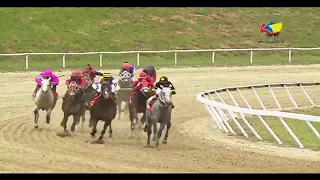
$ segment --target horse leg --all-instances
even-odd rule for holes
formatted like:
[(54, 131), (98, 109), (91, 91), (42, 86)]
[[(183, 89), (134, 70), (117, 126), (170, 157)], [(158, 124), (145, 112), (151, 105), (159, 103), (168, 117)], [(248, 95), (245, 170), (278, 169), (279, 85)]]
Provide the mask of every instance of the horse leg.
[(96, 128), (98, 121), (99, 120), (93, 119), (92, 120), (92, 124), (93, 128), (91, 133), (90, 133), (93, 138), (94, 138), (96, 133), (97, 133), (97, 128), (96, 130), (97, 126)]
[(89, 123), (89, 127), (92, 127), (93, 126), (93, 122), (90, 116)]
[(50, 124), (51, 115), (52, 109), (51, 108), (47, 110), (46, 113), (47, 113), (46, 118), (46, 123), (49, 124)]
[[(153, 121), (152, 125), (153, 127), (153, 139), (151, 140), (156, 141), (157, 127), (157, 121)], [(149, 124), (149, 123), (148, 122), (148, 124)]]
[(127, 113), (129, 108), (128, 107), (129, 101), (127, 101), (124, 108), (123, 112), (126, 113)]
[(111, 123), (110, 121), (109, 132), (109, 138), (112, 138), (112, 132), (113, 134)]
[(101, 137), (100, 135), (99, 140), (103, 140), (103, 138), (107, 128), (111, 123), (111, 121), (105, 121), (103, 129), (101, 133)]
[[(85, 117), (85, 111), (87, 110), (83, 110), (81, 117), (82, 125), (81, 127), (83, 128), (84, 127)], [(79, 119), (80, 121), (80, 118)]]
[(37, 129), (38, 129), (38, 125), (39, 115), (39, 110), (37, 106), (35, 106), (34, 109), (34, 124), (35, 122), (34, 128)]
[(171, 122), (168, 122), (167, 124), (167, 128), (164, 140), (163, 139), (163, 144), (167, 144), (168, 134), (169, 130), (171, 126)]
[(73, 122), (71, 128), (71, 132), (75, 133), (73, 132), (75, 132), (75, 127), (80, 118), (81, 117), (77, 115), (73, 115)]
[(132, 126), (132, 130), (134, 128), (137, 120), (137, 110), (134, 106), (133, 111), (133, 120), (131, 124)]
[(117, 102), (118, 108), (118, 120), (120, 120), (122, 110), (121, 109), (121, 103), (122, 103), (120, 99), (119, 101), (119, 97)]
[[(147, 125), (146, 123), (145, 129), (145, 133), (146, 131), (148, 136), (147, 141), (147, 146), (150, 146), (150, 136), (152, 132), (152, 123), (148, 123)], [(150, 117), (146, 117), (146, 122), (147, 122), (151, 121)], [(151, 125), (148, 125), (149, 124)]]
[(156, 146), (159, 147), (159, 141), (161, 137), (163, 129), (164, 129), (166, 124), (164, 123), (160, 123), (160, 127), (158, 132), (157, 133), (157, 137)]
[(60, 123), (61, 127), (65, 128), (64, 129), (64, 132), (68, 132), (67, 129), (67, 123), (69, 115), (69, 114), (64, 113), (64, 116), (62, 122)]

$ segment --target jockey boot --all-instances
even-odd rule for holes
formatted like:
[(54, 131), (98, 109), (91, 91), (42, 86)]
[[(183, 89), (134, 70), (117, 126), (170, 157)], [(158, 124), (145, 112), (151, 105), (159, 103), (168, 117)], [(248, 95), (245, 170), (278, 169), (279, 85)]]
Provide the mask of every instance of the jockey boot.
[(32, 96), (35, 97), (37, 92), (41, 87), (41, 86), (37, 84)]
[(173, 103), (172, 104), (172, 109), (175, 107)]
[(157, 95), (153, 96), (153, 97), (148, 104), (148, 109), (151, 110), (152, 110), (152, 106), (155, 101), (157, 100), (158, 96)]
[(67, 93), (67, 92), (60, 98), (64, 99)]
[(53, 86), (52, 91), (53, 95), (56, 97), (58, 97), (58, 94), (56, 90), (56, 86)]

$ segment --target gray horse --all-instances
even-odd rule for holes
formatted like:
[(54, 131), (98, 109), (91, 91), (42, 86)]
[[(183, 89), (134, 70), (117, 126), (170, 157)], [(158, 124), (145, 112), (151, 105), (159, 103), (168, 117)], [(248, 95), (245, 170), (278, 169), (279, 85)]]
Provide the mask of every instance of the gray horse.
[[(167, 129), (165, 137), (163, 143), (165, 144), (167, 143), (168, 133), (171, 126), (171, 122), (172, 102), (172, 92), (170, 87), (162, 87), (158, 98), (154, 103), (151, 110), (147, 109), (146, 112), (146, 120), (145, 127), (144, 131), (147, 132), (148, 137), (147, 141), (147, 145), (150, 146), (150, 136), (152, 132), (152, 126), (153, 128), (153, 141), (156, 141), (156, 147), (159, 147), (159, 141), (161, 137), (163, 129), (167, 126)], [(160, 126), (159, 130), (157, 130), (157, 123), (160, 123)]]
[[(118, 118), (119, 120), (121, 116), (121, 112), (127, 112), (128, 110), (129, 99), (133, 91), (132, 86), (132, 79), (131, 74), (127, 71), (123, 71), (120, 75), (120, 79), (118, 80), (118, 84), (120, 88), (117, 92), (117, 98), (118, 114)], [(126, 103), (124, 109), (121, 108), (122, 101)]]

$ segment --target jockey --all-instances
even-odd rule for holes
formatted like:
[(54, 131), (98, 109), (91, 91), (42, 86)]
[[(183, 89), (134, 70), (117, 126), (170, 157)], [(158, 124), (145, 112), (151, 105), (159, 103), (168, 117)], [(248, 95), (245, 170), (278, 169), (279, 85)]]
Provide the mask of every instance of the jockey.
[(44, 71), (39, 74), (35, 79), (35, 81), (37, 84), (32, 96), (35, 97), (37, 92), (41, 87), (41, 77), (45, 79), (51, 78), (52, 91), (55, 97), (58, 97), (58, 93), (56, 92), (56, 88), (59, 83), (59, 78), (52, 70), (48, 69)]
[[(147, 108), (150, 109), (152, 104), (153, 104), (159, 95), (160, 91), (157, 90), (162, 88), (162, 86), (165, 87), (170, 87), (173, 95), (177, 93), (176, 92), (175, 88), (171, 82), (170, 82), (166, 76), (162, 76), (158, 82), (156, 83), (155, 87), (157, 91), (156, 95), (153, 96), (148, 99), (146, 105), (147, 103)], [(172, 103), (172, 110), (175, 107)]]
[(150, 77), (147, 79), (151, 79), (154, 84), (156, 82), (156, 78), (157, 74), (156, 76), (156, 70), (153, 65), (149, 65), (148, 67), (143, 70), (143, 72), (148, 73), (146, 74)]
[[(86, 83), (86, 82), (83, 75), (80, 70), (74, 70), (66, 81), (66, 85), (68, 85), (72, 82), (76, 82), (78, 86), (79, 85), (81, 87), (79, 87), (82, 91), (84, 87), (85, 87)], [(66, 94), (62, 97), (63, 100)]]
[(102, 73), (97, 71), (93, 68), (92, 68), (90, 64), (87, 64), (84, 68), (82, 72), (84, 74), (88, 73), (90, 75), (91, 81), (94, 81), (94, 79), (96, 75), (101, 76), (104, 74)]
[(92, 84), (92, 87), (97, 91), (96, 95), (91, 102), (91, 104), (92, 106), (101, 95), (102, 88), (101, 90), (101, 88), (103, 83), (109, 83), (111, 86), (111, 91), (115, 99), (115, 97), (117, 84), (115, 79), (114, 78), (111, 73), (107, 72), (102, 74), (104, 75), (101, 77), (99, 82)]
[(120, 69), (119, 76), (123, 71), (127, 70), (131, 75), (131, 79), (134, 75), (135, 67), (128, 62), (125, 62), (121, 68)]
[(148, 75), (144, 72), (140, 72), (138, 79), (139, 80), (134, 81), (132, 85), (134, 89), (133, 91), (132, 98), (139, 90), (139, 86), (140, 82), (144, 79), (146, 80), (149, 82), (149, 86), (153, 88), (154, 86), (153, 82), (151, 81), (148, 81), (148, 79)]

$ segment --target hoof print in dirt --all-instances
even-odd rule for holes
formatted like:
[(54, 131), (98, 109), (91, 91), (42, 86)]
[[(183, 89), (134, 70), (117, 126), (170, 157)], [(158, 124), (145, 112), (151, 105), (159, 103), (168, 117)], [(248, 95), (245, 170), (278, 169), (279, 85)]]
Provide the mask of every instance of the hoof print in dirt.
[(56, 135), (60, 137), (69, 137), (72, 135), (68, 132), (57, 132), (57, 134)]
[(106, 142), (104, 140), (100, 140), (98, 139), (93, 141), (92, 140), (91, 144), (104, 144)]

